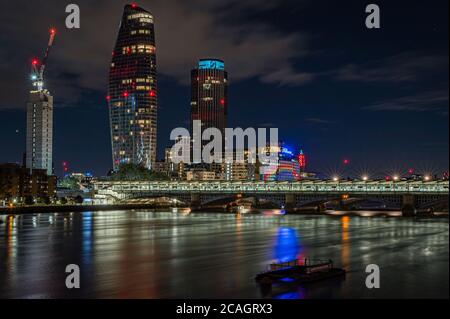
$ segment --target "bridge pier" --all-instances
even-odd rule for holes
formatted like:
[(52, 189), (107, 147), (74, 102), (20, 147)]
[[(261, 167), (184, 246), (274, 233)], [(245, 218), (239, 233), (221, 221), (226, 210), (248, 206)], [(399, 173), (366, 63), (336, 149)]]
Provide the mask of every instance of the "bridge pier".
[(402, 207), (401, 205), (402, 216), (415, 216), (416, 214), (416, 196), (412, 194), (404, 194), (402, 197)]
[(190, 193), (190, 206), (193, 207), (197, 207), (201, 206), (200, 193)]
[(296, 198), (295, 194), (291, 193), (286, 193), (285, 196), (285, 209), (286, 211), (295, 209), (296, 204)]

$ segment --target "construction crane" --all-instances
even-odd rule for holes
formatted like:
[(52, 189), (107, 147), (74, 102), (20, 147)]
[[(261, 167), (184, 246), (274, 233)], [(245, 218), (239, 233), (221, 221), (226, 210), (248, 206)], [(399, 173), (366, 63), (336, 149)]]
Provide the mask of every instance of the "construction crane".
[(31, 78), (33, 87), (38, 91), (43, 91), (44, 89), (44, 72), (46, 64), (51, 48), (53, 44), (56, 33), (56, 29), (52, 28), (50, 30), (50, 35), (47, 47), (41, 64), (39, 68), (38, 64), (39, 66), (39, 62), (36, 58), (32, 60), (32, 65)]

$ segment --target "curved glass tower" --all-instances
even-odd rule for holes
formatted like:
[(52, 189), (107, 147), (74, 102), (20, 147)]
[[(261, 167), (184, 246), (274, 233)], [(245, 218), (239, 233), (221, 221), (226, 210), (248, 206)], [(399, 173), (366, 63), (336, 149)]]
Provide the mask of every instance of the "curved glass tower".
[(126, 163), (140, 164), (151, 169), (156, 159), (157, 111), (157, 89), (156, 54), (153, 15), (134, 4), (125, 6), (115, 47), (112, 56), (109, 75), (109, 83), (107, 100), (109, 105), (112, 148), (113, 167), (116, 171), (121, 164)]

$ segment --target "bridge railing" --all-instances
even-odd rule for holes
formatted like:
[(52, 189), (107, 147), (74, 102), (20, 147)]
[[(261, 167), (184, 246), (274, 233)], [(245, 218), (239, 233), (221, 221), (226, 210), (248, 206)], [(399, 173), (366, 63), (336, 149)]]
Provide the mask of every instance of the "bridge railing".
[(385, 194), (412, 193), (424, 193), (445, 194), (449, 194), (449, 186), (448, 181), (403, 181), (399, 182), (387, 181), (347, 181), (343, 182), (325, 181), (272, 182), (222, 182), (218, 181), (202, 182), (175, 182), (135, 181), (99, 181), (94, 184), (94, 188), (98, 191), (110, 190), (116, 192), (159, 192), (163, 193), (196, 192), (226, 193), (245, 192), (262, 193), (260, 192), (285, 193), (291, 192), (300, 193), (381, 193)]

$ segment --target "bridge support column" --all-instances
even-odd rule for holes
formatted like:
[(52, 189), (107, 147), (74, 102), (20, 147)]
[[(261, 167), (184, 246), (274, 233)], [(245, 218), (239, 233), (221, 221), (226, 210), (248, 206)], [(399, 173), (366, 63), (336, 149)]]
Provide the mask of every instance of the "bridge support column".
[(290, 210), (294, 210), (294, 209), (296, 205), (296, 199), (295, 194), (290, 193), (286, 193), (285, 196), (285, 209), (286, 211)]
[(401, 206), (403, 216), (415, 216), (416, 214), (416, 208), (415, 199), (416, 199), (415, 195), (411, 194), (404, 194), (402, 197), (402, 208)]
[(191, 199), (190, 203), (191, 207), (197, 207), (201, 206), (200, 193), (191, 193), (190, 195)]

